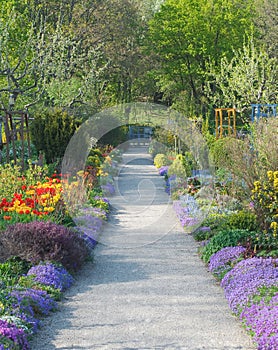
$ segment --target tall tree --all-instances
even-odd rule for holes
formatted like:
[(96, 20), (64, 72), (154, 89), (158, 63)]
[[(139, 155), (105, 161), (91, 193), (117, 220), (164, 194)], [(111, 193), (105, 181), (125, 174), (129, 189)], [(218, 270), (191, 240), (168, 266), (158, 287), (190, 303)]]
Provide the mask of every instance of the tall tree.
[(260, 103), (264, 104), (275, 103), (278, 97), (278, 79), (277, 58), (270, 57), (267, 52), (260, 48), (256, 48), (253, 41), (246, 43), (242, 49), (235, 50), (233, 57), (229, 60), (225, 57), (221, 58), (220, 69), (211, 64), (208, 68), (207, 75), (207, 83), (206, 92), (210, 106), (234, 107), (241, 114), (242, 122), (250, 120), (250, 105)]
[(207, 62), (212, 61), (217, 66), (223, 56), (232, 57), (232, 50), (242, 46), (246, 34), (253, 31), (252, 20), (252, 0), (243, 1), (239, 0), (166, 0), (150, 22), (149, 35), (148, 39), (150, 48), (158, 57), (159, 67), (157, 71), (159, 75), (157, 83), (159, 88), (170, 98), (170, 103), (182, 96), (183, 104), (192, 106), (191, 113), (198, 114), (202, 112), (204, 83)]

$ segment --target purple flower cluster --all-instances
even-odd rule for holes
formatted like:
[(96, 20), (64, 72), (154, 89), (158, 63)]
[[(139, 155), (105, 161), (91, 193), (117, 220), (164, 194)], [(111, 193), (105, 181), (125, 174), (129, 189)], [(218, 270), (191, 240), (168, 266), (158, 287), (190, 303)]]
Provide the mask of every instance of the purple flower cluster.
[(16, 349), (27, 350), (30, 348), (27, 340), (27, 336), (24, 331), (24, 330), (17, 327), (11, 323), (8, 322), (0, 319), (0, 341), (2, 344), (0, 345), (0, 349), (11, 349), (9, 350)]
[[(98, 233), (101, 231), (103, 224), (103, 220), (102, 218), (97, 216), (93, 216), (94, 212), (93, 214), (83, 215), (76, 218), (75, 217), (75, 221), (77, 226), (75, 227), (78, 232), (80, 232), (80, 233), (85, 241), (91, 249), (96, 245)], [(98, 208), (94, 208), (93, 210), (94, 210)], [(102, 209), (99, 210), (102, 211)]]
[(254, 340), (257, 342), (259, 350), (274, 350), (278, 349), (278, 292), (268, 303), (263, 299), (257, 304), (253, 304), (245, 308), (239, 317), (245, 322), (248, 330), (254, 333)]
[(22, 313), (32, 317), (49, 315), (50, 312), (56, 310), (57, 306), (56, 302), (48, 295), (46, 291), (29, 288), (22, 290), (13, 289), (8, 295), (8, 297), (11, 301), (12, 307), (12, 314), (16, 316), (21, 317)]
[(246, 324), (248, 330), (252, 332), (255, 341), (257, 342), (259, 350), (274, 350), (278, 349), (278, 259), (268, 258), (261, 258), (255, 257), (249, 259), (243, 260), (236, 264), (233, 269), (229, 271), (221, 281), (221, 285), (225, 291), (225, 295), (233, 312), (239, 315), (241, 320)]
[(160, 176), (164, 176), (168, 174), (167, 173), (169, 168), (169, 166), (163, 166), (159, 168), (158, 171)]
[(243, 254), (246, 250), (247, 249), (241, 246), (236, 246), (238, 247), (226, 247), (215, 253), (210, 257), (209, 268), (210, 272), (212, 272), (216, 277), (220, 277), (226, 272), (227, 272), (232, 269), (232, 265), (236, 262), (237, 262), (239, 258), (243, 257)]
[(104, 194), (107, 195), (113, 195), (115, 192), (115, 188), (113, 184), (109, 183), (106, 184), (101, 186), (101, 188)]
[(108, 216), (108, 214), (104, 209), (96, 207), (90, 209), (91, 213), (91, 215), (95, 216), (96, 217), (100, 218), (104, 220), (106, 220)]
[(198, 219), (192, 215), (192, 214), (189, 207), (184, 205), (183, 204), (181, 201), (173, 201), (173, 208), (183, 228), (184, 227), (193, 226), (197, 224), (198, 223)]
[(165, 182), (165, 192), (168, 194), (172, 193), (171, 192), (171, 182), (176, 180), (176, 175), (172, 175), (166, 179)]
[(64, 291), (71, 286), (73, 282), (73, 278), (63, 267), (54, 265), (55, 264), (48, 263), (44, 263), (46, 264), (41, 264), (34, 266), (28, 271), (27, 275), (35, 275), (34, 280), (42, 284), (54, 287), (55, 288), (61, 290), (59, 291)]
[(266, 258), (268, 259), (258, 258), (256, 257), (240, 261), (232, 270), (228, 272), (222, 280), (221, 285), (225, 291), (225, 295), (233, 312), (238, 313), (252, 301), (253, 296), (257, 294), (260, 287), (265, 287), (278, 286), (278, 259)]

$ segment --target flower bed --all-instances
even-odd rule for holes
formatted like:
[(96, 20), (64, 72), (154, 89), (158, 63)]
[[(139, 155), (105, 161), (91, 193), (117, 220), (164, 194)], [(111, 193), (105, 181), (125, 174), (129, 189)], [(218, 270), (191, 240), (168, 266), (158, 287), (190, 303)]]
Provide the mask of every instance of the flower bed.
[[(194, 233), (194, 237), (201, 242), (200, 251), (202, 258), (208, 265), (209, 271), (220, 281), (232, 312), (238, 316), (256, 343), (259, 350), (278, 350), (278, 243), (277, 239), (278, 225), (278, 171), (268, 171), (266, 181), (255, 181), (250, 200), (249, 208), (237, 210), (236, 200), (230, 201), (232, 205), (228, 209), (228, 201), (219, 208), (217, 203), (213, 205), (210, 216), (198, 230)], [(195, 186), (191, 192), (187, 180), (175, 179), (176, 186), (169, 180), (168, 173), (169, 165), (159, 168), (159, 174), (165, 177), (166, 185), (166, 192), (172, 196), (174, 192), (173, 208), (185, 232), (197, 223), (196, 207), (192, 209), (192, 201), (183, 201), (184, 194), (191, 195), (193, 200), (197, 191)]]
[[(78, 172), (76, 176), (61, 180), (59, 175), (47, 177), (43, 168), (39, 167), (30, 168), (23, 177), (18, 167), (8, 165), (2, 166), (1, 170), (3, 175), (0, 181), (0, 248), (1, 261), (0, 266), (0, 349), (16, 350), (21, 349), (29, 349), (29, 340), (41, 326), (41, 319), (57, 309), (57, 302), (74, 281), (72, 273), (76, 272), (90, 255), (91, 251), (96, 244), (98, 235), (107, 219), (109, 210), (109, 201), (103, 194), (110, 195), (114, 193), (114, 187), (108, 172), (113, 175), (117, 172), (117, 162), (120, 156), (117, 152), (110, 157), (104, 155), (90, 161), (98, 161), (102, 157), (102, 163), (87, 165), (86, 171)], [(84, 193), (80, 190), (85, 184), (88, 206), (83, 208), (78, 205), (83, 202)], [(101, 177), (102, 187), (96, 186), (98, 177)], [(73, 220), (69, 215), (67, 208), (72, 208)], [(68, 193), (63, 198), (63, 189)]]

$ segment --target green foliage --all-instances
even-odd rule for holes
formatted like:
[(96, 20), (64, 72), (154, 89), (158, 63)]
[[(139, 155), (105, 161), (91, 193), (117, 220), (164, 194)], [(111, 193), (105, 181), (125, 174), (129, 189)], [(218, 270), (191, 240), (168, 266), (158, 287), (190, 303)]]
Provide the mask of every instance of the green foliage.
[(242, 229), (229, 229), (218, 232), (215, 236), (213, 236), (210, 240), (208, 244), (203, 248), (201, 256), (204, 261), (208, 263), (212, 255), (220, 250), (225, 247), (241, 245), (245, 246), (250, 238), (255, 237), (255, 233), (248, 230)]
[(17, 285), (21, 287), (28, 288), (39, 289), (44, 291), (48, 293), (50, 297), (57, 301), (61, 300), (63, 294), (60, 289), (57, 289), (52, 286), (44, 284), (34, 281), (34, 277), (30, 275), (22, 275), (18, 280), (18, 281)]
[(106, 145), (110, 145), (114, 147), (116, 147), (125, 142), (128, 140), (128, 130), (127, 126), (120, 126), (111, 130), (104, 135), (99, 139), (98, 144), (103, 146)]
[(251, 103), (275, 103), (277, 100), (277, 87), (278, 89), (277, 78), (278, 74), (277, 67), (277, 58), (268, 55), (264, 48), (255, 46), (254, 41), (251, 39), (236, 51), (235, 50), (232, 58), (224, 57), (221, 60), (219, 69), (213, 62), (208, 70), (207, 88), (206, 93), (209, 101), (211, 105), (226, 107), (234, 106), (239, 111), (249, 111), (240, 115), (242, 123), (250, 120), (249, 112)]
[(252, 199), (254, 206), (254, 208), (259, 218), (262, 230), (272, 230), (275, 238), (277, 237), (278, 231), (278, 214), (277, 216), (278, 208), (278, 171), (273, 171), (269, 170), (267, 173), (267, 180), (263, 181), (255, 181), (254, 185), (254, 189), (252, 191)]
[(253, 12), (252, 1), (245, 1), (244, 3), (240, 0), (216, 1), (166, 0), (150, 22), (148, 41), (149, 47), (159, 58), (160, 68), (157, 75), (158, 85), (171, 101), (175, 100), (183, 95), (181, 99), (187, 107), (188, 113), (198, 115), (202, 112), (203, 100), (203, 83), (207, 74), (206, 67), (209, 62), (213, 62), (213, 65), (217, 65), (221, 56), (231, 57), (233, 48), (238, 48), (242, 46), (245, 36), (253, 31), (252, 20)]
[(90, 190), (88, 194), (88, 199), (90, 203), (93, 207), (99, 208), (105, 210), (107, 213), (109, 210), (109, 203), (101, 198), (97, 195), (95, 190)]
[(18, 257), (13, 256), (5, 261), (4, 263), (0, 264), (0, 280), (4, 282), (5, 284), (10, 286), (16, 284), (20, 277), (22, 275), (27, 273), (31, 266), (30, 262), (28, 262)]
[(96, 148), (90, 150), (86, 163), (87, 166), (98, 167), (103, 163), (104, 159), (104, 158), (100, 149)]
[[(16, 159), (18, 163), (19, 162), (21, 161), (22, 157), (22, 150), (24, 146), (24, 150), (23, 157), (26, 164), (29, 159), (32, 160), (36, 160), (38, 155), (38, 153), (33, 143), (30, 144), (30, 156), (29, 158), (28, 149), (28, 142), (24, 140), (23, 147), (22, 146), (22, 141), (15, 141), (15, 155), (12, 146), (10, 146), (9, 151), (9, 159), (10, 161)], [(8, 159), (7, 158), (7, 150), (6, 145), (4, 145), (1, 151), (0, 150), (1, 154), (2, 163), (7, 163)]]
[(35, 116), (33, 121), (31, 125), (32, 140), (36, 147), (38, 151), (41, 151), (45, 154), (46, 162), (50, 163), (58, 159), (63, 157), (64, 153), (69, 142), (71, 138), (77, 129), (80, 123), (77, 119), (67, 113), (61, 110), (57, 109), (55, 110), (48, 110), (41, 114)]
[(154, 166), (155, 164), (156, 168), (159, 168), (163, 166), (171, 164), (170, 163), (170, 162), (168, 158), (165, 154), (160, 154), (162, 153), (158, 154), (154, 157)]
[(246, 210), (241, 210), (241, 211), (229, 214), (226, 218), (225, 223), (224, 221), (223, 226), (228, 228), (231, 229), (245, 229), (251, 231), (258, 231), (259, 229), (259, 225), (258, 220), (256, 214), (250, 211)]
[(232, 162), (233, 161), (232, 154), (229, 153), (229, 149), (233, 147), (234, 142), (241, 142), (239, 141), (235, 141), (234, 138), (226, 137), (225, 138), (221, 138), (216, 140), (212, 143), (210, 151), (215, 166), (218, 167), (224, 168), (228, 168), (229, 166)]
[(157, 141), (158, 140), (152, 139), (154, 140), (151, 140), (149, 148), (149, 152), (154, 158), (157, 154), (161, 153), (165, 154), (169, 151), (168, 150), (167, 146), (162, 143)]
[(192, 170), (197, 168), (197, 163), (193, 156), (191, 152), (185, 152), (184, 157), (182, 158), (184, 169), (185, 167), (186, 176), (190, 177), (192, 174)]
[(180, 178), (185, 178), (187, 175), (186, 170), (184, 166), (184, 156), (180, 155), (177, 155), (175, 160), (173, 162), (169, 167), (168, 171), (168, 175), (175, 175)]

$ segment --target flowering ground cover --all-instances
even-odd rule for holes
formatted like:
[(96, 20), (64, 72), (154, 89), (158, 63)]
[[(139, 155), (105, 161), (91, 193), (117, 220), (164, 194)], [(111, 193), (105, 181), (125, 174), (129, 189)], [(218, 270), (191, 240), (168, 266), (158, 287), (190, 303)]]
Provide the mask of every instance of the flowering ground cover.
[[(243, 209), (235, 201), (230, 201), (231, 205), (228, 209), (228, 201), (224, 204), (228, 196), (218, 196), (224, 199), (221, 206), (213, 204), (209, 214), (203, 225), (197, 229), (194, 237), (200, 238), (200, 253), (203, 259), (208, 265), (209, 270), (220, 282), (232, 312), (241, 320), (245, 328), (251, 335), (259, 350), (278, 350), (278, 242), (277, 238), (278, 230), (278, 170), (268, 171), (265, 179), (255, 181), (248, 208)], [(197, 222), (196, 207), (192, 207), (192, 201), (183, 201), (184, 194), (192, 196), (193, 201), (199, 188), (194, 187), (192, 192), (188, 189), (188, 179), (178, 177), (172, 174), (171, 179), (175, 178), (175, 184), (169, 180), (168, 172), (169, 164), (158, 169), (159, 174), (165, 178), (166, 191), (174, 199), (173, 208), (185, 232)], [(202, 209), (199, 201), (197, 211)]]

